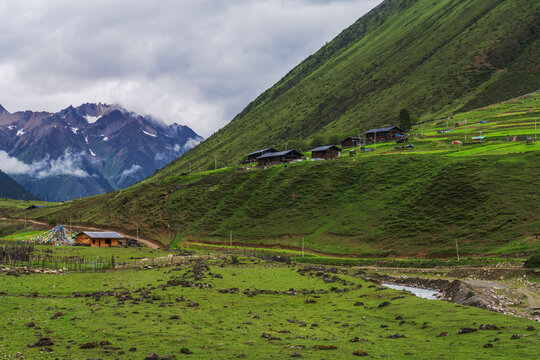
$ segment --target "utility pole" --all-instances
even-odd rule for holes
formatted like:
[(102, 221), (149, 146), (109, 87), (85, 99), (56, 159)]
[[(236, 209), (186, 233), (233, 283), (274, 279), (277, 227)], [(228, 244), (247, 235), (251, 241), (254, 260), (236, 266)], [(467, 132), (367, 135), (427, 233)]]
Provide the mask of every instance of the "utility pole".
[(285, 151), (286, 150), (287, 152), (288, 148), (288, 141), (286, 141)]
[(455, 239), (456, 249), (457, 256), (457, 260), (458, 262), (460, 261), (459, 252), (457, 239)]
[(232, 247), (232, 230), (230, 230), (230, 247)]
[(376, 131), (374, 134), (374, 149), (376, 149)]
[(421, 138), (423, 138), (423, 124), (421, 124)]
[(136, 233), (137, 235), (136, 236), (138, 242), (139, 240), (139, 228), (137, 225)]
[(302, 257), (304, 257), (304, 238), (302, 238)]
[(215, 170), (217, 170), (217, 155), (214, 155), (215, 159)]
[(537, 141), (537, 118), (535, 118), (535, 134), (534, 141)]
[(449, 115), (447, 118), (446, 127), (447, 131), (448, 129), (448, 125), (450, 117)]

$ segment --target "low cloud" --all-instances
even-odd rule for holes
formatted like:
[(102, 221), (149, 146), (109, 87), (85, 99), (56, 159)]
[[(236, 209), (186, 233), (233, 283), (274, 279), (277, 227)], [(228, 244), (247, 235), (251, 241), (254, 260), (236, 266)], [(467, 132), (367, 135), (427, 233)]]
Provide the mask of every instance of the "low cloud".
[(55, 159), (51, 159), (48, 153), (42, 160), (27, 164), (14, 157), (9, 156), (5, 151), (0, 151), (0, 170), (1, 170), (8, 174), (17, 175), (25, 174), (37, 178), (43, 178), (58, 175), (69, 175), (79, 177), (86, 177), (90, 175), (81, 167), (84, 160), (85, 152), (77, 153), (73, 152), (68, 147), (61, 156)]
[(228, 122), (258, 95), (281, 78), (294, 66), (314, 52), (383, 0), (182, 0), (142, 1), (120, 0), (71, 1), (67, 0), (23, 1), (1, 1), (0, 45), (0, 102), (11, 111), (24, 110), (45, 110), (55, 112), (69, 104), (77, 105), (86, 102), (118, 103), (137, 113), (152, 114), (169, 123), (175, 122), (187, 125), (206, 138)]
[(140, 165), (136, 164), (133, 164), (130, 168), (125, 170), (118, 176), (119, 178), (119, 183), (123, 182), (125, 180), (129, 177), (134, 177), (135, 173), (139, 172), (138, 171), (143, 169)]

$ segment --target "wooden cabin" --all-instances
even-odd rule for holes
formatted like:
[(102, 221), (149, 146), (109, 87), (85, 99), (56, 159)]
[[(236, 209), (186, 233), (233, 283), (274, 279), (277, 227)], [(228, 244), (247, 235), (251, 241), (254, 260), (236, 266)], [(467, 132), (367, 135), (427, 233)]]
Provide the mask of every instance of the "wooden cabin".
[(403, 130), (396, 126), (392, 126), (390, 127), (374, 129), (371, 129), (364, 133), (366, 137), (366, 142), (372, 143), (376, 140), (378, 142), (388, 141), (393, 140), (400, 138), (405, 135)]
[(317, 147), (311, 150), (312, 156), (311, 155), (312, 160), (315, 159), (321, 159), (326, 160), (339, 158), (341, 154), (341, 149), (338, 147), (334, 145), (327, 145), (323, 146)]
[(361, 140), (361, 138), (359, 137), (348, 137), (341, 142), (341, 147), (344, 148), (349, 148), (356, 147), (360, 146)]
[(295, 160), (299, 160), (302, 158), (302, 154), (295, 150), (288, 150), (284, 151), (271, 153), (268, 153), (258, 157), (257, 159), (259, 166), (267, 166), (284, 163), (290, 162)]
[(272, 148), (265, 148), (267, 149), (258, 150), (249, 154), (247, 154), (247, 162), (253, 162), (257, 161), (257, 158), (268, 153), (274, 153), (278, 152), (276, 149)]
[(121, 235), (115, 232), (92, 232), (84, 231), (76, 235), (76, 240), (75, 244), (80, 246), (103, 247), (119, 247), (127, 244), (127, 239)]

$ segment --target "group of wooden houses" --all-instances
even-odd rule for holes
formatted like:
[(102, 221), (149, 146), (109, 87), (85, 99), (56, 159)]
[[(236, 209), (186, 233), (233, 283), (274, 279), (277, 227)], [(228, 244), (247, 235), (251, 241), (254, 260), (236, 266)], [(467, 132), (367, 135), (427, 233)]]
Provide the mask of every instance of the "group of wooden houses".
[[(336, 145), (329, 145), (319, 146), (310, 150), (312, 160), (325, 160), (334, 159), (340, 157), (342, 149), (358, 147), (373, 143), (396, 140), (398, 142), (409, 141), (407, 136), (397, 125), (385, 128), (371, 129), (365, 132), (365, 139), (358, 137), (348, 137), (341, 142), (341, 148)], [(259, 166), (266, 166), (302, 160), (302, 153), (294, 149), (290, 150), (280, 151), (270, 147), (265, 149), (258, 150), (251, 153), (247, 154), (247, 162), (257, 162)]]

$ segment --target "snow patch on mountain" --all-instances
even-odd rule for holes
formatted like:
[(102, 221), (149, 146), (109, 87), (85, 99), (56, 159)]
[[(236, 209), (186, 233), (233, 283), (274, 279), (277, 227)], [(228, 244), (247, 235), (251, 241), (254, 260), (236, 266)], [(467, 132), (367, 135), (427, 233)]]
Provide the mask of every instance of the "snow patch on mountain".
[(100, 116), (94, 116), (88, 115), (84, 115), (84, 117), (89, 124), (95, 123), (98, 119), (99, 121)]
[(25, 134), (26, 133), (22, 130), (24, 129), (19, 129), (21, 130), (18, 130), (16, 135), (19, 136), (21, 136)]
[(147, 132), (146, 131), (141, 129), (142, 130), (144, 134), (154, 137), (156, 137), (158, 136)]
[(75, 134), (77, 134), (77, 133), (79, 129), (76, 127), (71, 127), (71, 131)]

